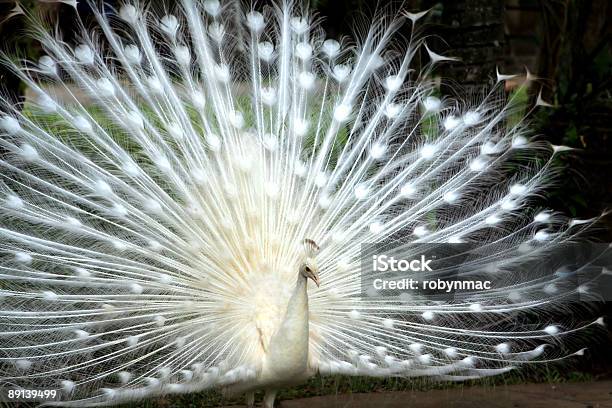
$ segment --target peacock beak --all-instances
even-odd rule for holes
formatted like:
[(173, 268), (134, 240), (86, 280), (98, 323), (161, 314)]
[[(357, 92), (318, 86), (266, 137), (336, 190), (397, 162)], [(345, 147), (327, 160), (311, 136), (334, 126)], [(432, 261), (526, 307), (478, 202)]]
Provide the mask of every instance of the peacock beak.
[(311, 275), (309, 275), (309, 278), (313, 280), (317, 287), (320, 287), (320, 282), (319, 278), (318, 273), (313, 271)]

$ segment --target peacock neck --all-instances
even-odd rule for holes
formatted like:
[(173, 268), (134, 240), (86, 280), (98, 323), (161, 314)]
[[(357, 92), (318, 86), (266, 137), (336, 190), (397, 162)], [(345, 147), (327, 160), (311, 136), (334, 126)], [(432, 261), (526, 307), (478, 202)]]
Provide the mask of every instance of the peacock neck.
[[(306, 332), (308, 328), (308, 307), (307, 284), (307, 278), (299, 274), (292, 294), (288, 302), (284, 322), (292, 322), (301, 326), (305, 325)], [(299, 328), (303, 330), (303, 326)], [(294, 326), (292, 323), (290, 326)]]
[(287, 309), (287, 317), (291, 313), (308, 312), (307, 280), (307, 278), (298, 273), (298, 276), (293, 293), (289, 301)]
[(309, 337), (307, 284), (307, 280), (304, 276), (299, 275), (293, 292), (288, 302), (286, 312), (283, 321), (278, 330), (273, 337), (270, 344), (270, 362), (274, 370), (280, 374), (282, 373), (294, 375), (299, 372), (305, 371), (307, 366)]

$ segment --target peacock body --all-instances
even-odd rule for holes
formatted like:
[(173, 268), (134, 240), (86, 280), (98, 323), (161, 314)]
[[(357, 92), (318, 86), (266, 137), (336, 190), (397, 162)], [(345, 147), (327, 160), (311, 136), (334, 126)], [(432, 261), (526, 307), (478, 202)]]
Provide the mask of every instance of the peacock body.
[[(578, 352), (561, 346), (575, 331), (598, 322), (572, 326), (549, 320), (552, 310), (563, 310), (567, 297), (582, 290), (545, 271), (523, 265), (572, 240), (585, 223), (532, 204), (554, 180), (553, 158), (565, 148), (531, 140), (524, 119), (508, 124), (516, 109), (494, 90), (477, 103), (436, 97), (432, 68), (449, 58), (429, 50), (417, 27), (423, 13), (376, 19), (358, 44), (327, 39), (308, 10), (286, 1), (260, 11), (250, 9), (241, 14), (215, 1), (185, 0), (160, 14), (140, 4), (126, 4), (115, 11), (93, 5), (97, 29), (82, 28), (73, 44), (32, 18), (32, 31), (47, 53), (37, 62), (4, 60), (28, 86), (36, 98), (21, 111), (2, 98), (0, 180), (0, 381), (6, 386), (62, 389), (62, 405), (96, 406), (170, 393), (188, 393), (218, 387), (231, 395), (256, 391), (266, 389), (265, 406), (272, 406), (277, 389), (299, 383), (315, 373), (372, 376), (427, 376), (454, 381), (502, 373), (530, 361), (554, 361)], [(392, 248), (418, 243), (477, 243), (484, 253), (464, 274), (494, 280), (494, 289), (440, 302), (418, 297), (369, 297), (362, 294), (361, 244), (381, 242)], [(413, 34), (401, 48), (395, 40), (402, 25)], [(430, 59), (420, 70), (411, 69), (421, 52)], [(535, 312), (539, 322), (509, 324)], [(498, 74), (498, 85), (510, 77)], [(508, 162), (516, 164), (508, 177)]]

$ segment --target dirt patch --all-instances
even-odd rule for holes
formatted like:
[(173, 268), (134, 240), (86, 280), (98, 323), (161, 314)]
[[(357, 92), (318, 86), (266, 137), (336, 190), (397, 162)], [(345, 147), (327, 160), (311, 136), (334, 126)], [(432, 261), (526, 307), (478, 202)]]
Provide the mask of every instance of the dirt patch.
[(603, 408), (612, 407), (612, 380), (586, 383), (538, 384), (531, 384), (489, 387), (468, 387), (457, 389), (407, 392), (393, 392), (358, 394), (344, 394), (282, 401), (279, 406), (283, 408), (310, 408), (314, 407), (329, 408), (403, 408), (407, 407), (430, 408), (471, 408), (475, 407), (490, 408)]

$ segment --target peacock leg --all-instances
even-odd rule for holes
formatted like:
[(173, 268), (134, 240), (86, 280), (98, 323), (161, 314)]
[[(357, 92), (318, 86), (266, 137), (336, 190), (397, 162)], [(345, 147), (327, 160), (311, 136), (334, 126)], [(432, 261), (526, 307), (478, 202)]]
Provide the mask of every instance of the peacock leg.
[(255, 406), (255, 393), (253, 392), (248, 392), (250, 393), (246, 393), (246, 404), (248, 408), (254, 408)]
[(277, 391), (275, 390), (266, 390), (263, 401), (263, 407), (266, 408), (273, 408), (274, 406), (274, 402), (276, 397)]

